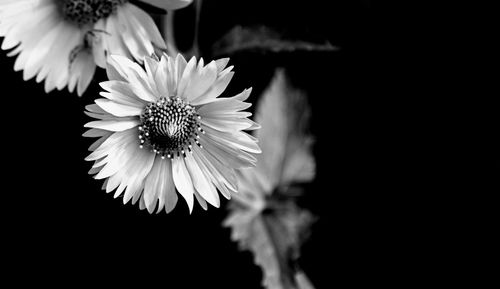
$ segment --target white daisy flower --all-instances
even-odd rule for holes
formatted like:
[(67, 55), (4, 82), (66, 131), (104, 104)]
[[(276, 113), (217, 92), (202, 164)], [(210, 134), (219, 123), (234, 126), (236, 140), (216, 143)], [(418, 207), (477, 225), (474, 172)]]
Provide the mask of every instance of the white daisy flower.
[(158, 212), (164, 208), (168, 214), (175, 206), (178, 200), (176, 189), (185, 200), (191, 213), (195, 197), (203, 208), (207, 210), (207, 203), (219, 208), (220, 202), (217, 190), (228, 199), (237, 189), (236, 169), (254, 166), (256, 161), (252, 154), (260, 153), (256, 139), (243, 131), (255, 129), (260, 127), (248, 118), (252, 113), (242, 111), (252, 105), (245, 102), (252, 89), (247, 89), (235, 96), (227, 98), (219, 98), (226, 88), (234, 73), (231, 66), (227, 68), (228, 59), (221, 59), (205, 65), (202, 58), (198, 63), (194, 57), (188, 62), (179, 54), (175, 59), (164, 54), (160, 60), (145, 57), (145, 70), (139, 65), (124, 57), (114, 55), (110, 57), (107, 73), (110, 80), (100, 84), (106, 92), (101, 92), (102, 98), (95, 100), (95, 104), (87, 106), (88, 115), (99, 120), (87, 123), (85, 127), (91, 128), (83, 136), (100, 138), (88, 149), (93, 152), (85, 159), (95, 162), (90, 172), (97, 179), (106, 179), (103, 188), (108, 192), (115, 190), (115, 197), (123, 195), (123, 203), (140, 201), (141, 209), (147, 208), (150, 213), (157, 207)]
[[(117, 54), (133, 58), (140, 62), (145, 55), (150, 55), (154, 52), (155, 48), (162, 49), (166, 47), (161, 35), (150, 16), (145, 12), (126, 0), (0, 0), (0, 37), (4, 37), (1, 49), (6, 50), (14, 49), (7, 54), (11, 56), (18, 55), (14, 67), (16, 71), (23, 70), (23, 77), (25, 81), (36, 76), (37, 83), (45, 79), (45, 91), (49, 92), (56, 88), (60, 90), (67, 86), (70, 92), (74, 92), (75, 86), (79, 97), (86, 90), (94, 74), (96, 66), (105, 67), (107, 54)], [(189, 4), (191, 0), (163, 0), (163, 8), (179, 8)], [(157, 5), (158, 0), (142, 0)]]

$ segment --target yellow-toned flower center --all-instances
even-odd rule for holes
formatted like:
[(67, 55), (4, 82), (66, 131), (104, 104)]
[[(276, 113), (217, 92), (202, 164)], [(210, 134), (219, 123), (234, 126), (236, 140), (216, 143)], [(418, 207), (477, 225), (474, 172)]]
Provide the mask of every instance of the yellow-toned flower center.
[(83, 26), (83, 25), (96, 23), (99, 19), (108, 17), (110, 15), (115, 12), (118, 6), (128, 1), (126, 0), (59, 0), (62, 10), (65, 19), (78, 25)]
[(148, 147), (155, 153), (163, 157), (173, 158), (176, 156), (180, 157), (181, 155), (185, 156), (186, 151), (190, 151), (193, 144), (201, 146), (198, 140), (199, 137), (198, 132), (204, 132), (199, 123), (200, 116), (196, 112), (195, 108), (191, 106), (186, 102), (176, 97), (163, 97), (154, 103), (151, 103), (145, 107), (140, 117), (141, 125), (138, 127), (139, 131), (140, 147)]

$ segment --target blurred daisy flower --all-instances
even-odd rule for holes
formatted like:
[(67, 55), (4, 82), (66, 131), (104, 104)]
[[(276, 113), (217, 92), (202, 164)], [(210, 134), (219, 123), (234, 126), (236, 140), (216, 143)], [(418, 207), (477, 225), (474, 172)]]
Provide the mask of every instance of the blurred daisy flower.
[(164, 54), (161, 59), (145, 58), (145, 69), (123, 56), (111, 56), (107, 70), (109, 81), (100, 83), (105, 92), (101, 92), (102, 98), (95, 100), (95, 104), (87, 106), (87, 114), (98, 120), (87, 123), (85, 127), (91, 128), (83, 136), (100, 138), (88, 149), (93, 152), (85, 159), (95, 162), (90, 172), (97, 179), (106, 179), (103, 188), (108, 192), (115, 190), (115, 198), (123, 194), (123, 203), (140, 201), (140, 208), (153, 212), (157, 206), (158, 213), (164, 208), (168, 214), (175, 206), (178, 200), (176, 189), (184, 199), (192, 212), (195, 197), (203, 208), (207, 210), (207, 202), (218, 208), (220, 204), (217, 188), (226, 199), (238, 190), (235, 169), (254, 166), (256, 161), (252, 154), (261, 153), (255, 138), (242, 131), (255, 129), (260, 127), (248, 118), (252, 113), (242, 111), (252, 105), (245, 102), (252, 89), (248, 89), (235, 96), (227, 98), (219, 98), (226, 88), (234, 73), (231, 66), (227, 68), (228, 59), (221, 59), (205, 65), (202, 58), (198, 62), (194, 57), (188, 62), (179, 54), (175, 59)]
[[(23, 77), (25, 81), (36, 76), (37, 83), (45, 79), (45, 91), (49, 92), (56, 88), (60, 90), (67, 86), (71, 93), (76, 89), (79, 96), (86, 90), (94, 74), (96, 66), (105, 68), (107, 55), (114, 54), (126, 56), (140, 62), (145, 55), (151, 55), (156, 49), (165, 49), (165, 44), (159, 31), (151, 17), (141, 9), (125, 0), (0, 0), (0, 37), (4, 37), (1, 49), (6, 50), (14, 49), (7, 54), (11, 56), (18, 55), (14, 67), (15, 71), (23, 70)], [(166, 9), (178, 9), (188, 4), (193, 0), (142, 0)]]

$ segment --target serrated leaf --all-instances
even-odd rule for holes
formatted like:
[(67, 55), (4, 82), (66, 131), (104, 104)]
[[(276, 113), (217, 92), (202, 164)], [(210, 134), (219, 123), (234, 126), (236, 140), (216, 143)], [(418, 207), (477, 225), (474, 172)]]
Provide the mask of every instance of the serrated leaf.
[(270, 85), (264, 93), (257, 106), (255, 120), (263, 126), (255, 133), (263, 153), (257, 156), (258, 164), (257, 170), (263, 175), (270, 178), (270, 182), (275, 187), (288, 185), (295, 182), (309, 182), (315, 177), (315, 161), (311, 151), (313, 139), (308, 130), (310, 115), (310, 110), (305, 93), (290, 86), (283, 69), (276, 71)]
[(244, 51), (265, 52), (295, 52), (302, 51), (317, 52), (334, 51), (339, 49), (326, 41), (322, 43), (317, 43), (296, 39), (288, 39), (276, 31), (266, 26), (248, 27), (236, 26), (215, 43), (213, 49), (215, 55), (226, 55)]
[(315, 162), (311, 152), (312, 138), (307, 132), (310, 113), (305, 94), (289, 85), (284, 70), (277, 70), (270, 85), (263, 94), (256, 110), (256, 120), (263, 126), (256, 135), (263, 152), (258, 157), (257, 168), (241, 170), (238, 175), (239, 183), (239, 193), (233, 195), (231, 212), (224, 224), (232, 229), (231, 239), (239, 243), (241, 250), (250, 250), (254, 255), (255, 263), (262, 268), (264, 277), (262, 283), (267, 289), (310, 289), (314, 287), (297, 265), (296, 261), (300, 255), (300, 246), (307, 237), (310, 225), (314, 219), (309, 212), (298, 207), (295, 203), (292, 191), (301, 190), (294, 187), (294, 183), (311, 181), (315, 174)]

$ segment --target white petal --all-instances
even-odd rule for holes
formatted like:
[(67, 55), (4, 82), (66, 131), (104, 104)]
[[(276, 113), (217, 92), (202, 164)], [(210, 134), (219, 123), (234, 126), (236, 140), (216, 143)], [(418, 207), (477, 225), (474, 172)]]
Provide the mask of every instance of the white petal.
[(252, 93), (252, 89), (251, 87), (247, 89), (246, 89), (242, 92), (239, 94), (232, 97), (231, 98), (231, 99), (236, 100), (243, 101), (247, 100), (250, 95), (251, 91)]
[(142, 189), (143, 181), (145, 177), (149, 172), (152, 163), (151, 158), (154, 158), (154, 154), (148, 151), (135, 146), (132, 152), (125, 155), (124, 160), (125, 164), (117, 173), (110, 177), (106, 189), (108, 193), (118, 186), (114, 194), (115, 199), (126, 189), (124, 188), (130, 187), (124, 197), (124, 202), (128, 202), (136, 193), (140, 193), (140, 189)]
[(144, 60), (144, 64), (148, 78), (148, 81), (154, 93), (158, 95), (159, 94), (156, 83), (155, 78), (156, 73), (159, 67), (159, 62), (156, 60), (150, 57), (145, 57)]
[(134, 116), (138, 116), (142, 113), (142, 109), (137, 107), (127, 105), (118, 103), (107, 99), (97, 99), (96, 98), (95, 103), (101, 107), (101, 108), (109, 113), (119, 117)]
[(101, 81), (100, 86), (104, 89), (110, 92), (108, 93), (102, 92), (99, 94), (105, 97), (116, 102), (140, 108), (143, 108), (147, 102), (144, 101), (135, 95), (131, 88), (130, 84), (126, 82), (114, 80), (102, 82)]
[(27, 80), (33, 77), (41, 68), (46, 58), (45, 58), (52, 48), (58, 35), (63, 31), (64, 26), (64, 22), (61, 22), (56, 26), (49, 32), (45, 35), (37, 45), (34, 52), (30, 54), (28, 59), (24, 68), (23, 75), (24, 80)]
[[(111, 136), (112, 132), (108, 132), (108, 135), (103, 136), (98, 139), (93, 143), (89, 146), (88, 151), (94, 152), (99, 146), (101, 146), (104, 141)], [(85, 158), (86, 160), (88, 159), (86, 158)]]
[(187, 65), (187, 61), (185, 59), (181, 54), (177, 54), (177, 55), (174, 61), (172, 58), (169, 58), (168, 65), (167, 82), (167, 86), (171, 95), (177, 95), (178, 93), (178, 87), (180, 79), (181, 79), (185, 69)]
[(223, 58), (221, 59), (215, 60), (217, 67), (217, 74), (220, 74), (224, 69), (227, 65), (230, 59), (228, 58)]
[(108, 113), (104, 113), (104, 114), (90, 112), (84, 111), (85, 114), (90, 117), (93, 118), (100, 120), (115, 120), (119, 119), (119, 118), (115, 116)]
[(139, 204), (139, 206), (140, 210), (144, 210), (146, 207), (144, 200), (144, 198), (141, 198)]
[(129, 5), (128, 8), (133, 15), (136, 19), (135, 24), (136, 29), (141, 33), (143, 38), (148, 40), (155, 44), (158, 48), (166, 49), (166, 45), (161, 34), (153, 20), (149, 15), (142, 10), (138, 8), (134, 5)]
[(107, 32), (100, 32), (105, 30), (105, 19), (99, 19), (94, 26), (94, 34), (92, 38), (92, 54), (94, 58), (94, 62), (101, 68), (106, 68), (106, 49), (104, 37), (103, 33)]
[(200, 167), (195, 160), (192, 155), (188, 153), (185, 159), (184, 159), (195, 188), (198, 193), (209, 203), (215, 207), (219, 208), (220, 204), (219, 197), (213, 185), (210, 180), (205, 177), (205, 173), (200, 169)]
[(119, 170), (125, 165), (125, 161), (134, 153), (138, 143), (132, 141), (116, 147), (112, 150), (110, 150), (108, 161), (104, 166), (100, 172), (96, 175), (96, 179), (100, 179), (107, 178), (115, 173)]
[(106, 139), (102, 143), (99, 147), (95, 149), (96, 150), (84, 159), (88, 161), (92, 160), (96, 160), (103, 157), (108, 154), (109, 154), (109, 150), (118, 145), (125, 144), (130, 142), (135, 139), (136, 141), (137, 133), (133, 130), (129, 130), (120, 132), (113, 133)]
[(189, 84), (183, 92), (184, 93), (178, 96), (189, 101), (193, 100), (197, 98), (208, 90), (214, 83), (217, 77), (217, 66), (215, 61), (210, 62), (207, 66), (203, 67), (201, 59), (196, 69), (195, 68), (190, 76)]
[(110, 132), (104, 130), (96, 129), (89, 129), (83, 134), (82, 135), (82, 136), (87, 137), (99, 137), (111, 134)]
[(129, 89), (139, 98), (143, 100), (148, 102), (152, 102), (157, 100), (157, 96), (155, 96), (148, 82), (148, 77), (146, 73), (142, 67), (136, 63), (125, 57), (117, 55), (111, 55), (109, 59), (109, 64), (113, 66), (117, 72), (129, 82)]
[(89, 104), (91, 105), (86, 105), (85, 108), (87, 110), (90, 112), (96, 113), (99, 114), (107, 114), (107, 112), (105, 111), (97, 105), (95, 104)]
[(245, 152), (230, 146), (227, 146), (223, 144), (217, 143), (217, 141), (213, 139), (208, 139), (208, 140), (204, 137), (200, 138), (200, 142), (203, 146), (205, 150), (213, 156), (222, 163), (226, 164), (233, 168), (237, 169), (255, 166), (256, 160), (253, 156)]
[(133, 193), (132, 200), (132, 205), (134, 205), (138, 202), (137, 201), (142, 199), (144, 184), (144, 179), (143, 182), (138, 185), (135, 193)]
[[(118, 24), (121, 29), (120, 34), (121, 38), (129, 51), (133, 58), (141, 62), (145, 56), (149, 56), (154, 53), (153, 47), (146, 33), (142, 30), (145, 30), (135, 18), (132, 12), (129, 11), (128, 7), (134, 6), (125, 4), (121, 8), (117, 10), (117, 14)], [(141, 32), (145, 34), (144, 37)]]
[(196, 199), (200, 205), (204, 210), (207, 210), (208, 208), (207, 203), (196, 190), (194, 190), (194, 195)]
[(108, 50), (110, 55), (120, 55), (126, 57), (131, 57), (127, 50), (124, 43), (122, 41), (120, 33), (120, 28), (117, 27), (118, 23), (118, 17), (115, 12), (105, 20), (106, 24), (106, 32), (103, 36), (105, 48), (106, 48), (107, 52)]
[(111, 57), (107, 58), (106, 73), (109, 80), (126, 81), (126, 77), (120, 74), (120, 71), (115, 67), (118, 65)]
[(204, 172), (208, 172), (211, 177), (211, 179), (219, 190), (226, 198), (230, 198), (230, 193), (228, 189), (235, 192), (237, 189), (237, 181), (236, 176), (233, 170), (213, 157), (207, 152), (197, 146), (193, 146), (193, 155), (196, 160), (203, 169)]
[[(66, 26), (60, 36), (56, 39), (56, 43), (65, 43), (65, 45), (56, 45), (47, 57), (49, 59), (46, 64), (42, 67), (46, 68), (48, 64), (52, 67), (46, 70), (49, 72), (45, 81), (46, 87), (46, 92), (56, 88), (61, 91), (68, 83), (70, 74), (69, 63), (69, 58), (71, 50), (79, 45), (80, 39), (74, 37), (78, 37), (78, 33), (74, 33), (75, 29), (69, 29)], [(91, 66), (96, 66), (91, 58), (90, 63)], [(48, 83), (51, 83), (50, 88), (47, 90)], [(90, 80), (93, 75), (93, 71), (91, 71)]]
[(166, 213), (168, 213), (172, 211), (176, 205), (178, 200), (177, 194), (175, 190), (175, 185), (173, 181), (172, 162), (168, 160), (163, 160), (162, 167), (162, 189), (160, 192), (159, 198), (158, 213), (164, 205)]
[(99, 172), (102, 168), (103, 167), (92, 167), (88, 172), (89, 175), (93, 175)]
[(130, 81), (132, 79), (146, 79), (147, 75), (140, 65), (134, 62), (130, 58), (123, 56), (114, 54), (109, 57), (108, 62), (111, 66), (112, 65), (121, 76)]
[(177, 189), (181, 195), (186, 201), (188, 205), (190, 213), (192, 212), (194, 199), (193, 194), (194, 196), (194, 190), (192, 181), (190, 176), (185, 165), (183, 158), (176, 157), (172, 161), (173, 180), (175, 185)]
[(175, 186), (173, 182), (170, 161), (161, 159), (160, 157), (156, 157), (152, 168), (146, 179), (144, 191), (144, 199), (148, 212), (152, 213), (154, 209), (154, 205), (159, 201), (159, 205), (158, 210), (161, 210), (165, 204), (171, 211), (177, 202), (177, 194), (175, 190)]
[(119, 171), (108, 179), (107, 178), (108, 182), (105, 190), (107, 194), (108, 193), (109, 193), (116, 189), (121, 183), (124, 172), (122, 169), (121, 171)]
[(139, 149), (142, 155), (134, 165), (129, 169), (134, 170), (133, 176), (129, 182), (123, 198), (123, 204), (127, 203), (133, 196), (135, 200), (137, 200), (142, 190), (144, 183), (145, 178), (150, 171), (154, 161), (155, 157), (154, 153)]
[[(36, 28), (27, 27), (25, 31), (18, 31), (20, 32), (11, 31), (4, 39), (14, 38), (22, 42), (16, 49), (13, 53), (17, 50), (21, 52), (17, 58), (14, 66), (14, 70), (18, 71), (24, 68), (28, 60), (32, 53), (39, 53), (36, 48), (39, 43), (43, 37), (47, 35), (51, 30), (53, 30), (60, 21), (60, 19), (53, 14), (60, 13), (54, 8), (48, 15), (40, 10), (42, 18), (45, 14), (45, 19), (39, 23), (34, 23)], [(20, 37), (24, 35), (29, 36), (29, 38), (25, 37)], [(33, 32), (33, 29), (36, 29), (36, 33)], [(38, 15), (38, 11), (34, 14)], [(20, 27), (24, 25), (16, 25)], [(2, 25), (0, 24), (0, 30)], [(9, 57), (11, 54), (9, 52)]]
[(228, 73), (223, 75), (218, 78), (217, 79), (213, 84), (210, 89), (195, 99), (191, 101), (192, 106), (193, 105), (200, 105), (214, 101), (217, 97), (221, 95), (227, 87), (232, 78), (234, 74), (234, 72), (230, 72)]
[(231, 118), (217, 117), (205, 117), (207, 116), (201, 118), (201, 123), (214, 129), (225, 132), (232, 132), (242, 130), (247, 130), (255, 126), (260, 127), (256, 123), (246, 118), (237, 118), (229, 117)]
[(124, 131), (128, 129), (133, 128), (139, 125), (140, 121), (137, 119), (128, 119), (124, 120), (111, 120), (93, 121), (88, 123), (84, 125), (84, 127), (95, 128), (111, 131), (117, 132), (120, 131)]
[(79, 80), (78, 79), (77, 90), (78, 97), (82, 95), (89, 85), (94, 75), (96, 67), (94, 60), (91, 54), (86, 52), (81, 52), (83, 53), (80, 53), (75, 61), (79, 61), (83, 63), (84, 64), (81, 72), (81, 76)]
[(247, 108), (251, 107), (251, 103), (244, 102), (233, 98), (219, 98), (217, 100), (201, 106), (197, 111), (201, 116), (205, 116), (209, 117), (214, 116), (218, 116), (218, 115), (230, 113), (247, 109)]
[(109, 157), (108, 155), (103, 158), (95, 161), (95, 163), (91, 166), (94, 168), (101, 168), (109, 161)]
[(173, 77), (171, 76), (167, 76), (168, 74), (168, 67), (167, 58), (165, 57), (161, 57), (159, 64), (154, 76), (154, 80), (160, 96), (172, 96), (169, 92), (170, 89), (174, 90), (173, 87), (169, 87), (168, 82), (168, 77)]
[(160, 190), (158, 183), (161, 177), (161, 158), (156, 157), (153, 166), (149, 174), (146, 179), (144, 189), (143, 197), (145, 205), (149, 213), (152, 213), (154, 209), (154, 205), (156, 204)]
[[(192, 57), (187, 64), (182, 74), (178, 80), (177, 91), (177, 96), (181, 96), (185, 95), (184, 92), (188, 86), (191, 79), (191, 75), (196, 68), (196, 58)], [(180, 71), (177, 72), (180, 73)]]
[(254, 138), (243, 132), (228, 133), (226, 132), (217, 132), (207, 127), (205, 130), (208, 135), (212, 138), (216, 138), (220, 143), (225, 144), (229, 146), (233, 146), (236, 148), (241, 149), (245, 151), (257, 154), (261, 153), (261, 150), (254, 139)]

